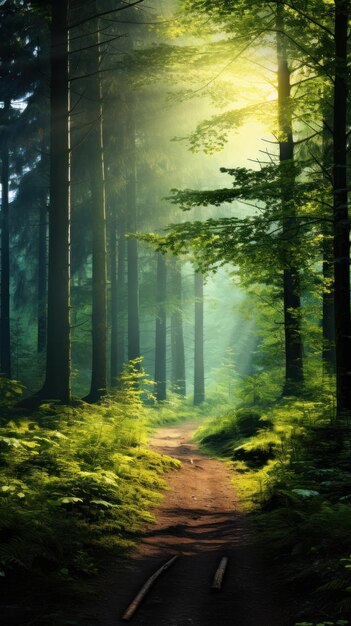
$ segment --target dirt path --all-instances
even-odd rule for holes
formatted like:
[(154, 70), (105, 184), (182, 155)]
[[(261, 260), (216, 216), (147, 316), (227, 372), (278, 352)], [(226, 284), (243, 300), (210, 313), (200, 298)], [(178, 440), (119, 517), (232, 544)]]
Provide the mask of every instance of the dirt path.
[[(249, 539), (248, 524), (244, 516), (239, 513), (234, 491), (230, 484), (230, 473), (226, 464), (202, 454), (191, 441), (191, 435), (198, 424), (189, 423), (172, 427), (160, 428), (150, 444), (158, 451), (176, 457), (182, 461), (181, 471), (170, 473), (167, 478), (170, 488), (156, 514), (157, 522), (146, 529), (137, 548), (126, 563), (119, 565), (106, 582), (106, 592), (95, 617), (86, 622), (105, 626), (117, 626), (124, 623), (120, 618), (124, 610), (145, 581), (170, 556), (176, 554), (181, 555), (170, 571), (158, 581), (132, 621), (133, 626), (267, 626), (290, 626), (289, 607), (280, 597), (278, 584), (268, 565), (263, 563)], [(230, 559), (223, 589), (220, 593), (212, 593), (210, 587), (212, 578), (220, 559), (224, 555)]]

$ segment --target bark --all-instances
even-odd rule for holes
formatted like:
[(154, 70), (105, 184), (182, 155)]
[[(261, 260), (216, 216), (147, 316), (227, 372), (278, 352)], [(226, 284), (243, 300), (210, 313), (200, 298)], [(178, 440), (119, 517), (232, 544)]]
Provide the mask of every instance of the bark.
[(334, 317), (335, 313), (334, 306), (334, 294), (333, 287), (334, 283), (333, 258), (333, 242), (328, 228), (324, 226), (323, 253), (323, 276), (325, 287), (323, 292), (322, 311), (322, 323), (323, 345), (322, 355), (323, 365), (323, 369), (326, 374), (331, 374), (335, 372), (336, 361), (335, 354), (335, 326)]
[[(128, 359), (132, 360), (140, 358), (140, 341), (139, 318), (139, 292), (138, 259), (138, 244), (136, 238), (130, 237), (127, 244), (128, 272)], [(127, 130), (127, 140), (128, 144), (127, 153), (127, 185), (126, 192), (128, 223), (128, 231), (135, 232), (137, 228), (137, 190), (136, 167), (135, 124), (133, 105), (132, 99), (129, 101), (129, 108)]]
[(89, 169), (91, 188), (92, 212), (92, 244), (93, 248), (92, 263), (92, 370), (90, 391), (87, 400), (93, 402), (98, 402), (106, 392), (107, 386), (107, 271), (105, 186), (104, 163), (102, 90), (99, 72), (100, 60), (99, 33), (97, 28), (93, 38), (93, 47), (91, 53), (91, 62), (90, 69), (92, 76), (89, 81), (88, 93), (90, 106), (91, 126), (88, 145), (89, 153)]
[(172, 261), (172, 289), (175, 300), (175, 307), (171, 315), (171, 349), (172, 371), (172, 391), (185, 397), (186, 393), (185, 353), (184, 344), (182, 309), (182, 279), (181, 268), (177, 259), (174, 257)]
[(303, 352), (301, 328), (301, 305), (299, 272), (293, 261), (293, 251), (291, 243), (296, 245), (297, 228), (293, 204), (294, 192), (294, 147), (292, 127), (291, 102), (290, 95), (291, 86), (284, 32), (284, 6), (277, 4), (277, 48), (278, 70), (278, 106), (280, 139), (279, 144), (279, 155), (282, 172), (282, 214), (283, 236), (286, 243), (286, 251), (283, 275), (283, 295), (284, 317), (285, 347), (285, 383), (282, 395), (297, 395), (301, 393), (303, 385)]
[(157, 307), (156, 322), (155, 345), (155, 372), (156, 394), (156, 400), (161, 401), (166, 400), (166, 348), (167, 340), (166, 317), (167, 270), (165, 258), (161, 253), (157, 253), (156, 295)]
[(322, 304), (322, 325), (323, 343), (322, 356), (324, 373), (329, 375), (334, 373), (336, 364), (335, 351), (335, 332), (334, 317), (335, 313), (334, 306), (334, 274), (332, 229), (329, 225), (323, 227), (323, 277), (324, 285)]
[(8, 98), (4, 104), (4, 110), (3, 112), (6, 126), (3, 132), (3, 137), (1, 153), (1, 159), (2, 163), (1, 172), (1, 186), (2, 192), (1, 215), (1, 314), (0, 337), (0, 373), (11, 378), (11, 348), (10, 325), (10, 263), (9, 220), (9, 178), (10, 174), (9, 157), (9, 141), (8, 137), (9, 119), (11, 104)]
[(48, 327), (46, 373), (44, 386), (37, 396), (47, 399), (55, 399), (69, 404), (71, 398), (71, 348), (70, 315), (69, 231), (70, 221), (70, 156), (69, 133), (69, 93), (68, 70), (68, 0), (53, 0), (52, 5), (51, 39), (50, 134), (51, 157), (50, 164), (49, 248), (48, 281)]
[(118, 258), (117, 281), (118, 298), (117, 305), (118, 329), (118, 334), (117, 339), (118, 343), (117, 348), (117, 374), (120, 375), (126, 360), (125, 339), (125, 319), (126, 297), (126, 242), (124, 228), (124, 220), (121, 219), (120, 224), (120, 231), (118, 239)]
[[(122, 371), (125, 360), (125, 329), (124, 325), (125, 303), (125, 250), (124, 217), (118, 218), (116, 207), (111, 208), (110, 229), (110, 271), (111, 293), (111, 385), (116, 386), (118, 382), (118, 378)], [(119, 221), (119, 236), (117, 232), (117, 221)]]
[(110, 364), (110, 370), (111, 386), (116, 386), (118, 375), (118, 298), (117, 275), (117, 245), (116, 214), (116, 207), (112, 205), (110, 212), (110, 220), (109, 227), (110, 243), (109, 247), (110, 255), (110, 297), (111, 319), (111, 341)]
[(334, 135), (333, 158), (333, 213), (334, 247), (335, 322), (336, 371), (337, 415), (341, 417), (351, 410), (351, 327), (350, 304), (350, 261), (349, 256), (350, 248), (349, 239), (347, 173), (347, 116), (348, 82), (347, 51), (349, 4), (348, 0), (335, 0), (335, 70), (334, 93), (334, 119), (333, 123)]
[(47, 247), (47, 218), (48, 214), (47, 197), (47, 192), (43, 175), (43, 180), (40, 195), (39, 223), (38, 244), (38, 316), (37, 339), (37, 350), (39, 354), (45, 351), (47, 340), (47, 256), (48, 252)]
[(203, 403), (205, 399), (204, 370), (204, 318), (203, 301), (204, 283), (202, 274), (196, 271), (195, 276), (195, 342), (194, 365), (194, 405), (199, 405)]
[[(334, 308), (334, 264), (333, 241), (333, 226), (328, 220), (322, 226), (323, 236), (322, 248), (323, 256), (323, 278), (324, 286), (322, 298), (322, 330), (323, 342), (322, 351), (323, 373), (327, 375), (334, 374), (336, 365), (335, 358), (335, 324), (334, 317), (335, 313)], [(331, 152), (332, 148), (332, 137), (329, 129), (333, 123), (333, 119), (328, 119), (323, 128), (323, 165), (326, 172), (330, 170), (332, 158)]]

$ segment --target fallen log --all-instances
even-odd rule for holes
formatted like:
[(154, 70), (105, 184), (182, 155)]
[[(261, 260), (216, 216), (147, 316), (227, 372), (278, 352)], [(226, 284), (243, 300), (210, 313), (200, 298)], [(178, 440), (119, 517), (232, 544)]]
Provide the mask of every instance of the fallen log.
[(228, 563), (229, 559), (227, 557), (223, 557), (221, 560), (217, 570), (214, 577), (212, 585), (212, 590), (217, 591), (221, 590), (222, 585), (225, 573)]
[(133, 616), (137, 610), (151, 588), (155, 582), (164, 572), (168, 570), (171, 566), (179, 557), (177, 554), (170, 559), (150, 577), (133, 600), (124, 613), (122, 617), (122, 621), (129, 621)]

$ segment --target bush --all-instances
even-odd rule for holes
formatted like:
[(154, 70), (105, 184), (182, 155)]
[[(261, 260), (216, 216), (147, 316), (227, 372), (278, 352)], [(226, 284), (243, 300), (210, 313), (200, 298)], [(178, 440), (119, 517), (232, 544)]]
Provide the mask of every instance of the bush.
[(8, 579), (21, 575), (31, 582), (36, 581), (42, 586), (51, 587), (66, 583), (68, 588), (81, 577), (97, 573), (102, 555), (122, 551), (131, 546), (140, 528), (153, 519), (151, 508), (160, 500), (160, 492), (165, 486), (162, 475), (166, 469), (178, 467), (177, 461), (155, 453), (146, 448), (148, 411), (142, 404), (141, 393), (135, 383), (136, 372), (132, 369), (125, 371), (123, 387), (99, 406), (83, 404), (75, 408), (58, 406), (54, 404), (42, 406), (33, 418), (18, 418), (0, 427), (0, 563), (1, 575)]
[[(243, 437), (249, 437), (254, 435), (262, 428), (263, 424), (261, 420), (261, 413), (254, 409), (246, 408), (239, 408), (236, 412), (236, 425), (239, 432)], [(267, 422), (266, 425), (267, 428)]]

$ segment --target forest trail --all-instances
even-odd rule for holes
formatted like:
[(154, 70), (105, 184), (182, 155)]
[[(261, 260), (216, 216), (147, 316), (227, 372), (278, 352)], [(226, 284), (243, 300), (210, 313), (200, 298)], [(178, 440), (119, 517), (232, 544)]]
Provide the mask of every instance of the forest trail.
[[(289, 614), (292, 608), (280, 595), (278, 581), (250, 541), (247, 518), (240, 511), (230, 479), (231, 475), (227, 465), (202, 453), (190, 439), (198, 423), (190, 422), (159, 429), (151, 441), (153, 449), (181, 460), (182, 469), (167, 474), (167, 481), (170, 488), (156, 512), (156, 523), (146, 528), (137, 547), (127, 560), (119, 565), (105, 578), (104, 591), (96, 615), (83, 623), (113, 626), (127, 623), (121, 620), (122, 614), (148, 577), (170, 557), (176, 554), (181, 556), (168, 572), (159, 579), (131, 621), (134, 626), (270, 626), (288, 626), (292, 623)], [(229, 556), (229, 564), (222, 591), (218, 593), (211, 592), (212, 579), (222, 556)]]

